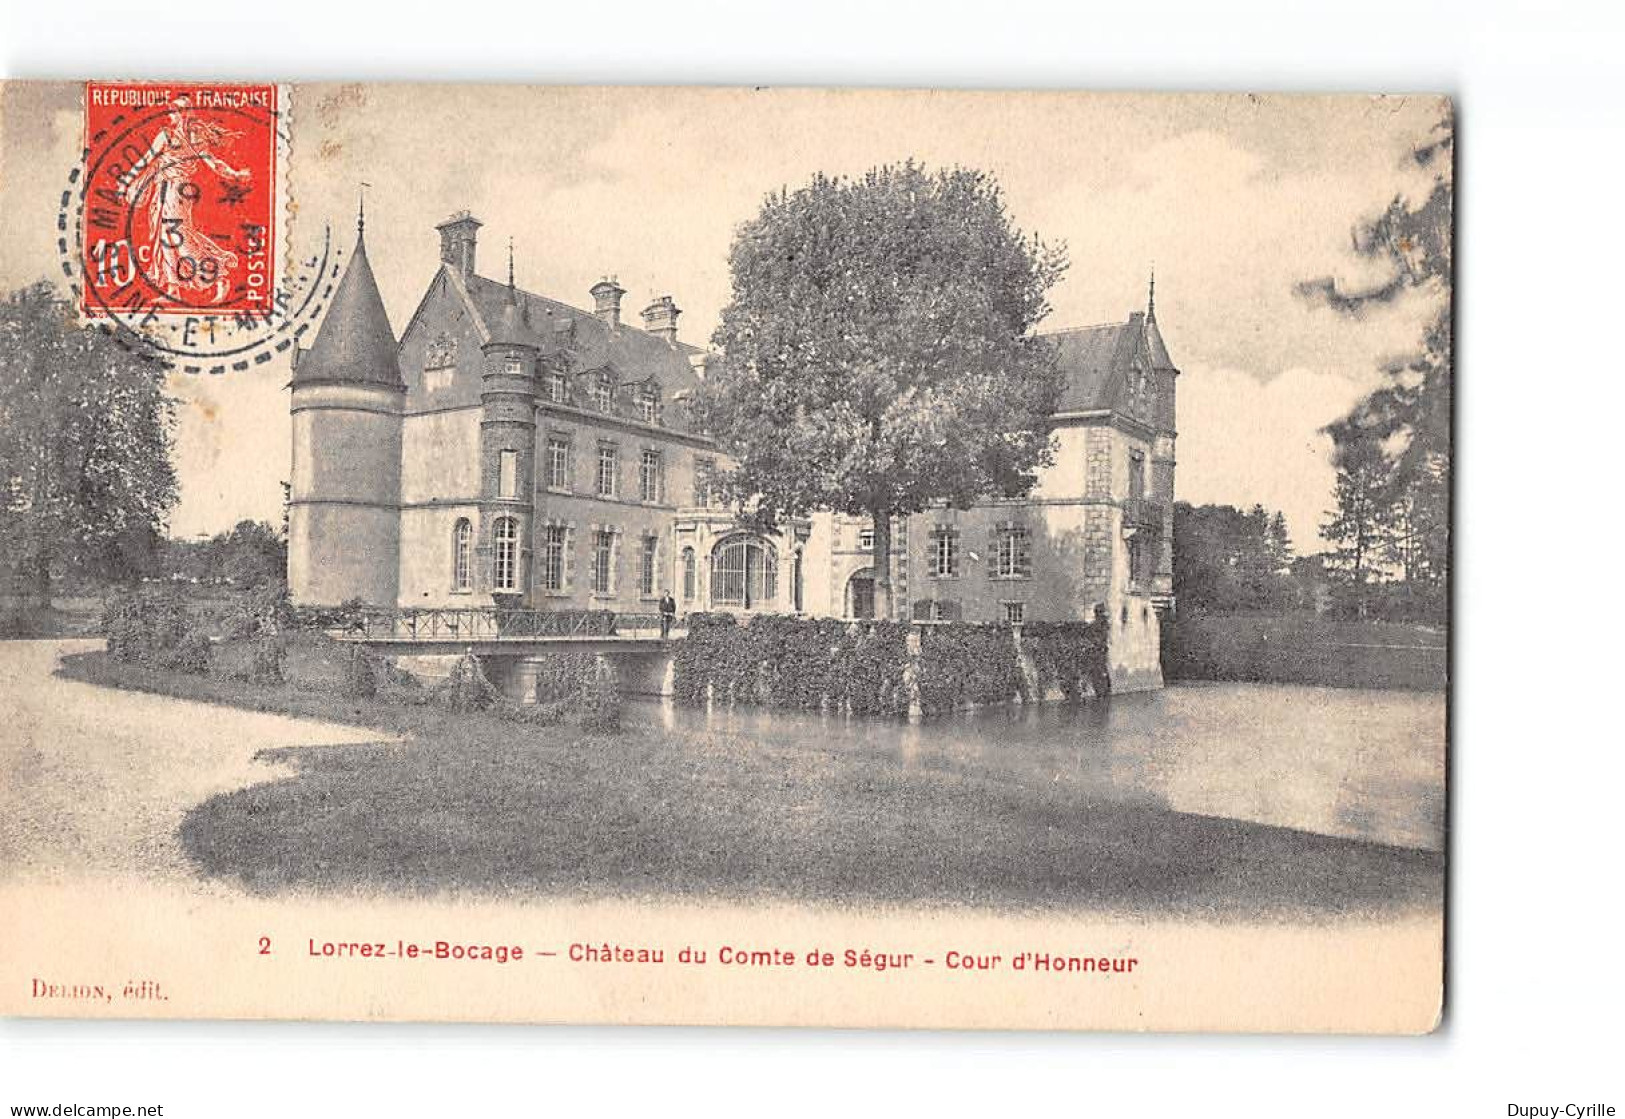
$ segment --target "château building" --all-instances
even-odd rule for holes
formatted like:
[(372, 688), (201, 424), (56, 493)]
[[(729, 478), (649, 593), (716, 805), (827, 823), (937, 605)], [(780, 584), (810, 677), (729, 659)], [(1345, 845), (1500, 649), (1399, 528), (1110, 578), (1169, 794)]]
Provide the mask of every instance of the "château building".
[[(727, 455), (691, 420), (689, 405), (712, 355), (678, 337), (680, 310), (670, 294), (652, 299), (633, 325), (622, 318), (623, 288), (607, 277), (589, 288), (590, 310), (517, 288), (510, 254), (507, 281), (484, 277), (475, 268), (480, 222), (465, 210), (439, 225), (440, 265), (398, 338), (389, 321), (367, 255), (363, 230), (312, 346), (296, 355), (291, 385), (293, 446), (289, 530), (289, 592), (302, 605), (356, 600), (405, 608), (475, 605), (649, 613), (669, 589), (681, 610), (790, 613), (841, 618), (874, 617), (875, 597), (868, 522), (825, 513), (791, 524), (771, 538), (745, 531), (711, 492), (710, 480)], [(1118, 322), (1050, 333), (1067, 378), (1055, 425), (1055, 459), (1028, 497), (929, 510), (893, 525), (893, 599), (897, 620), (1003, 622), (1094, 618), (1102, 607), (1112, 626), (1113, 687), (1120, 690), (1157, 685), (1158, 612), (1171, 609), (1176, 371), (1156, 323), (1153, 285), (1149, 307)]]

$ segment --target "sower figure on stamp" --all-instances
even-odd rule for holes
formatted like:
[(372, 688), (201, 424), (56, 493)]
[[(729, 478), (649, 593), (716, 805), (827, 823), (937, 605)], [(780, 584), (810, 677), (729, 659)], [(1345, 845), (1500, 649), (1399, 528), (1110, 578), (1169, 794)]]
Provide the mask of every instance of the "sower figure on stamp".
[(674, 622), (677, 609), (677, 605), (669, 589), (666, 589), (663, 593), (659, 606), (660, 618), (660, 635), (662, 640), (668, 638)]
[(167, 124), (156, 133), (147, 151), (124, 174), (126, 200), (147, 207), (150, 260), (153, 284), (180, 302), (188, 292), (208, 293), (213, 287), (212, 301), (218, 303), (228, 295), (231, 284), (230, 270), (237, 265), (237, 254), (219, 244), (197, 226), (192, 213), (202, 191), (196, 175), (201, 163), (227, 181), (247, 181), (252, 172), (231, 166), (217, 154), (217, 149), (228, 147), (235, 134), (217, 122), (192, 111), (189, 99), (183, 96), (175, 99)]

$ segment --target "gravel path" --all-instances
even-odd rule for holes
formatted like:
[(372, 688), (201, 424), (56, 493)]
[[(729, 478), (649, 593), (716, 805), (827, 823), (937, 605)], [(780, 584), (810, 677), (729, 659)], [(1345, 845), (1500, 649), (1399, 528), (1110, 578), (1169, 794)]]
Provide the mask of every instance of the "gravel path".
[(98, 648), (100, 640), (0, 641), (0, 881), (58, 881), (80, 877), (177, 881), (193, 877), (175, 834), (182, 818), (196, 804), (215, 794), (270, 780), (291, 771), (252, 759), (257, 752), (270, 747), (357, 744), (386, 738), (378, 731), (100, 688), (53, 676), (58, 656)]

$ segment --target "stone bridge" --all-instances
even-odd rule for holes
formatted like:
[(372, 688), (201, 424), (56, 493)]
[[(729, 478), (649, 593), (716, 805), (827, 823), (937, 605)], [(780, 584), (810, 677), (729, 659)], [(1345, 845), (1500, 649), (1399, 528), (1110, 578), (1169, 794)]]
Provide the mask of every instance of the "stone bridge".
[(664, 638), (657, 614), (615, 614), (605, 611), (561, 612), (483, 607), (435, 609), (365, 610), (328, 630), (338, 640), (362, 644), (426, 683), (443, 679), (461, 656), (476, 656), (492, 682), (507, 695), (520, 702), (534, 701), (537, 676), (547, 656), (562, 653), (587, 653), (611, 659), (623, 693), (668, 696), (672, 690), (673, 645), (686, 631), (676, 627)]

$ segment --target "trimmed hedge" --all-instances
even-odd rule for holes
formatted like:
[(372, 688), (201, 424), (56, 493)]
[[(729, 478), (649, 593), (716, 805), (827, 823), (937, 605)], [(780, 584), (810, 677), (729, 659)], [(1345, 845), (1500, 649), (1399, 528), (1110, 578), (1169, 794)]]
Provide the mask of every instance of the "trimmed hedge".
[(1179, 615), (1163, 628), (1163, 668), (1165, 679), (1286, 683), (1338, 687), (1444, 690), (1448, 685), (1449, 667), (1446, 635), (1438, 628), (1401, 623), (1341, 620), (1304, 613), (1283, 615), (1205, 615), (1186, 612)]
[(981, 704), (1005, 702), (1018, 695), (1027, 695), (1013, 630), (1009, 625), (949, 623), (922, 627), (918, 675), (921, 712), (931, 715), (954, 710), (968, 703)]
[(690, 614), (687, 637), (676, 643), (674, 674), (675, 698), (682, 703), (702, 706), (707, 700), (798, 709), (828, 709), (863, 714), (907, 714), (909, 704), (905, 675), (908, 625), (885, 622), (852, 623), (826, 619), (806, 620), (780, 615), (758, 615), (742, 626), (730, 614)]
[[(921, 626), (888, 622), (847, 622), (762, 614), (742, 624), (731, 614), (695, 614), (688, 617), (688, 636), (676, 643), (674, 695), (677, 702), (696, 706), (711, 702), (799, 709), (819, 709), (860, 714), (906, 715), (915, 696), (924, 715), (942, 714), (970, 705), (1038, 698), (1058, 684), (1069, 699), (1082, 697), (1082, 681), (1090, 681), (1098, 695), (1107, 690), (1105, 629), (1086, 623), (1030, 623), (1023, 631), (1019, 649), (1013, 628), (997, 624), (946, 623)], [(1023, 652), (1033, 661), (1037, 680), (1028, 681), (1022, 666)], [(919, 656), (910, 655), (907, 638), (919, 634)]]
[(1035, 668), (1037, 698), (1041, 698), (1050, 688), (1058, 686), (1069, 701), (1083, 697), (1082, 684), (1088, 682), (1096, 695), (1107, 694), (1110, 688), (1107, 654), (1107, 628), (1091, 622), (1027, 622), (1022, 629), (1022, 649)]

